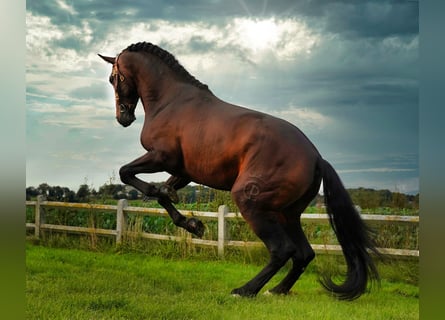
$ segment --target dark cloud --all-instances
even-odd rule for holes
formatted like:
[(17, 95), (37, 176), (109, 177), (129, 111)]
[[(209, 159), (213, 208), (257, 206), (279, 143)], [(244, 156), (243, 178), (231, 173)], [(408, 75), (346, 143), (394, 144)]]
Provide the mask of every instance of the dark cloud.
[(381, 38), (395, 36), (413, 35), (418, 33), (418, 2), (406, 1), (401, 2), (397, 1), (355, 1), (353, 2), (330, 2), (324, 7), (327, 21), (326, 24), (326, 30), (336, 33), (342, 33), (348, 36), (363, 37), (376, 37)]
[(360, 87), (360, 93), (364, 95), (365, 99), (367, 105), (372, 105), (376, 107), (405, 106), (408, 107), (413, 106), (417, 107), (418, 101), (418, 87), (417, 83), (399, 84), (394, 84), (381, 83), (377, 84), (365, 84)]
[(324, 32), (338, 33), (348, 37), (385, 37), (417, 34), (419, 29), (418, 24), (419, 8), (418, 1), (373, 0), (369, 1), (344, 0), (336, 1), (312, 0), (294, 1), (294, 6), (288, 11), (292, 15), (300, 16)]

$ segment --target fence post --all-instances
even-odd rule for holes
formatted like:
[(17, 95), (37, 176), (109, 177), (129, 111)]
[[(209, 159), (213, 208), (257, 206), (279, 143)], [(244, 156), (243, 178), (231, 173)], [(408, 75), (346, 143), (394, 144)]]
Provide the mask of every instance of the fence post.
[(220, 205), (218, 209), (218, 256), (221, 258), (225, 257), (224, 256), (224, 249), (226, 233), (226, 225), (225, 216), (228, 212), (228, 207), (225, 205)]
[(120, 199), (118, 202), (117, 206), (116, 227), (116, 244), (121, 244), (122, 242), (123, 234), (125, 230), (126, 226), (126, 215), (124, 211), (124, 210), (128, 205), (128, 201), (125, 199)]
[(40, 239), (41, 228), (41, 224), (44, 224), (45, 222), (45, 216), (44, 211), (41, 207), (41, 202), (45, 201), (43, 195), (38, 195), (36, 200), (35, 213), (35, 237), (38, 239)]

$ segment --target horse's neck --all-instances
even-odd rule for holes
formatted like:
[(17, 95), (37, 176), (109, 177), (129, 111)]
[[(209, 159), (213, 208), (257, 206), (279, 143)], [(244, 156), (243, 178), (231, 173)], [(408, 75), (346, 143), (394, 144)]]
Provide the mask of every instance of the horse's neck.
[(194, 96), (200, 89), (192, 84), (179, 80), (172, 70), (164, 64), (154, 60), (154, 57), (149, 57), (149, 59), (143, 61), (139, 64), (140, 68), (133, 70), (136, 74), (138, 90), (146, 114), (155, 114), (159, 112), (157, 109), (165, 107), (175, 101), (177, 101), (186, 97)]
[(146, 84), (142, 84), (143, 87), (139, 89), (141, 101), (144, 107), (145, 114), (155, 114), (159, 112), (161, 108), (165, 107), (171, 103), (180, 96), (181, 96), (185, 86), (182, 83), (168, 79), (168, 80), (164, 78), (160, 81), (155, 81), (156, 85), (154, 86), (150, 86)]
[(144, 107), (145, 112), (147, 113), (151, 111), (150, 109), (154, 108), (156, 104), (158, 104), (163, 97), (165, 90), (165, 84), (166, 80), (162, 75), (162, 78), (159, 74), (165, 75), (166, 73), (169, 78), (168, 70), (163, 70), (160, 72), (152, 68), (151, 64), (147, 63), (148, 64), (142, 65), (140, 69), (133, 71), (137, 72), (136, 81), (137, 88), (140, 99)]
[(151, 118), (155, 116), (164, 109), (170, 106), (174, 106), (175, 109), (180, 108), (189, 104), (189, 102), (201, 95), (204, 92), (199, 88), (191, 84), (175, 80), (176, 81), (169, 81), (158, 91), (151, 93), (147, 92), (145, 99), (141, 99), (144, 106), (145, 113), (147, 118)]

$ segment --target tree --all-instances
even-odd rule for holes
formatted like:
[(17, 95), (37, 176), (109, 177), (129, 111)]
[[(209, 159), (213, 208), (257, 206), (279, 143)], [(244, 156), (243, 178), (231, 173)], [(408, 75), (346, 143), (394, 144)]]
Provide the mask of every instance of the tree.
[(76, 194), (77, 198), (79, 202), (86, 202), (89, 200), (90, 190), (89, 186), (86, 184), (81, 184)]
[(64, 192), (63, 188), (59, 186), (54, 186), (56, 187), (49, 187), (48, 192), (48, 200), (53, 201), (63, 201), (64, 199)]
[(38, 190), (34, 187), (30, 186), (32, 187), (27, 187), (26, 190), (26, 200), (31, 200), (31, 198), (35, 197), (40, 194), (39, 193)]
[(69, 202), (75, 202), (76, 200), (76, 193), (68, 188), (66, 187), (63, 188), (64, 194), (64, 201)]
[(39, 185), (37, 189), (39, 194), (44, 196), (47, 197), (49, 192), (50, 187), (47, 183), (43, 183)]
[(391, 206), (395, 208), (402, 208), (406, 206), (407, 202), (406, 196), (404, 194), (397, 192), (395, 193), (393, 193), (392, 202)]

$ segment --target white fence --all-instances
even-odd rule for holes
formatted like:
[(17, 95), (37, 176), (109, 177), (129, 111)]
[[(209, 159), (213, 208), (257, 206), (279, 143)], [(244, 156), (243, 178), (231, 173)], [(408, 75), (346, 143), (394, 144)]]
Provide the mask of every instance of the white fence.
[[(38, 196), (36, 201), (26, 201), (26, 206), (35, 206), (35, 219), (34, 223), (26, 223), (26, 229), (34, 229), (34, 236), (39, 239), (42, 230), (49, 230), (62, 231), (66, 232), (115, 236), (117, 244), (122, 243), (124, 235), (136, 235), (148, 239), (166, 240), (175, 241), (184, 241), (184, 237), (149, 233), (136, 233), (127, 230), (127, 221), (129, 213), (144, 215), (169, 216), (165, 209), (149, 208), (128, 206), (127, 199), (119, 200), (117, 205), (108, 205), (81, 203), (74, 203), (45, 201), (42, 196)], [(116, 212), (116, 229), (106, 229), (49, 224), (45, 223), (45, 215), (44, 208), (63, 208), (96, 210)], [(226, 246), (253, 247), (263, 246), (262, 242), (241, 241), (235, 241), (227, 238), (226, 225), (226, 221), (232, 219), (242, 219), (241, 213), (228, 212), (228, 207), (222, 204), (216, 212), (186, 211), (180, 210), (181, 214), (188, 217), (192, 216), (197, 217), (202, 217), (208, 219), (217, 219), (217, 240), (206, 240), (193, 238), (190, 234), (186, 233), (187, 241), (196, 245), (214, 246), (218, 248), (218, 253), (220, 257), (224, 257), (224, 249)], [(368, 224), (379, 223), (419, 224), (419, 216), (381, 215), (371, 215), (363, 214), (362, 217)], [(381, 252), (392, 256), (413, 257), (419, 257), (419, 250), (398, 249), (388, 248), (378, 248)], [(335, 253), (342, 253), (340, 245), (316, 244), (310, 244), (317, 253), (326, 253), (327, 251)], [(328, 223), (329, 219), (327, 214), (302, 214), (301, 218), (302, 222), (308, 221), (320, 223)]]

